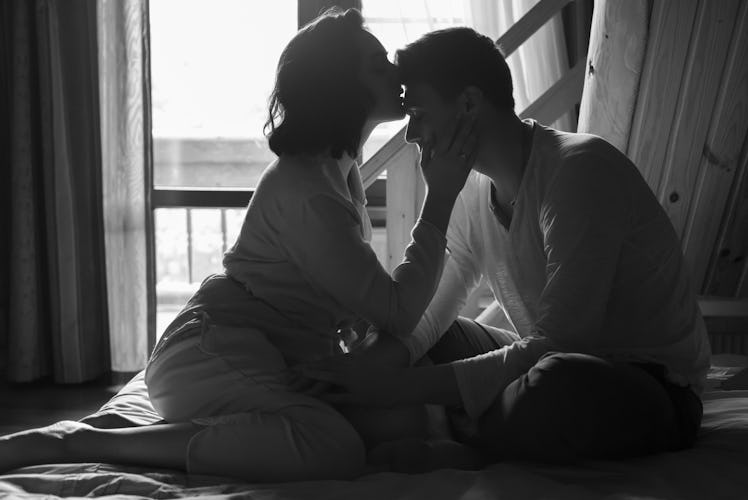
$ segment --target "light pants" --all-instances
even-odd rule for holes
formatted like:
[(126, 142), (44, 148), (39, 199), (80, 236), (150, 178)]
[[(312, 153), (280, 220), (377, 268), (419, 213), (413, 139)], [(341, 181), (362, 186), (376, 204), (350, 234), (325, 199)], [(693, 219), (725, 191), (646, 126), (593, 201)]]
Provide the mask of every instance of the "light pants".
[(287, 390), (288, 373), (282, 355), (259, 330), (243, 327), (212, 325), (205, 314), (197, 313), (156, 348), (147, 368), (146, 381), (152, 405), (167, 422), (192, 422), (202, 426), (190, 441), (186, 451), (186, 466), (189, 473), (229, 476), (255, 482), (353, 478), (362, 473), (365, 461), (364, 444), (350, 423), (330, 406), (314, 398)]

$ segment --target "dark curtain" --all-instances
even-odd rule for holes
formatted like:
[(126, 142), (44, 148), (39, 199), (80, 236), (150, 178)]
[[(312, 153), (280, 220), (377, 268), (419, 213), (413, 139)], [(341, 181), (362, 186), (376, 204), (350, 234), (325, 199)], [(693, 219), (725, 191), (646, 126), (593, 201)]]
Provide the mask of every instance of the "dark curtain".
[(6, 316), (2, 318), (8, 379), (16, 382), (29, 381), (50, 376), (57, 382), (70, 383), (93, 379), (108, 371), (110, 366), (101, 190), (101, 144), (100, 140), (97, 53), (96, 2), (88, 0), (3, 0), (0, 41), (3, 102), (7, 112), (3, 113), (3, 185), (7, 196), (3, 236), (4, 277), (7, 291)]

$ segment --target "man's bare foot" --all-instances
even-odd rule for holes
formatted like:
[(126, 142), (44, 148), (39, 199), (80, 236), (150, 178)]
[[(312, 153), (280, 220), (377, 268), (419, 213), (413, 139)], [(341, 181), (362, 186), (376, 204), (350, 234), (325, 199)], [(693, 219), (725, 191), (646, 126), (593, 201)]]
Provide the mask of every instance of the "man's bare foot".
[(438, 469), (449, 468), (465, 470), (478, 470), (487, 465), (485, 460), (480, 452), (470, 447), (449, 439), (429, 440), (417, 438), (408, 438), (384, 443), (372, 449), (368, 456), (367, 462), (374, 468), (386, 468), (393, 472), (414, 474), (427, 472)]
[(0, 472), (4, 472), (25, 466), (46, 463), (70, 462), (72, 458), (69, 454), (69, 448), (66, 442), (75, 434), (84, 431), (93, 429), (90, 425), (73, 421), (61, 421), (49, 426), (19, 432), (0, 437)]

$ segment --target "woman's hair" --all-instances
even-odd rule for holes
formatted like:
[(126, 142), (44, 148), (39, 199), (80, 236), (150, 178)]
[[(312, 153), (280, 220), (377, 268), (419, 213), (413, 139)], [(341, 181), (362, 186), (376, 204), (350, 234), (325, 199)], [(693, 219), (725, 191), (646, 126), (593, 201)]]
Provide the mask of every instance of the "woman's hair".
[(396, 52), (396, 62), (404, 85), (423, 83), (431, 85), (443, 99), (454, 99), (468, 86), (474, 86), (480, 89), (497, 110), (514, 110), (513, 88), (510, 70), (501, 52), (491, 39), (467, 27), (456, 27), (431, 32)]
[(357, 35), (364, 31), (362, 14), (356, 9), (342, 10), (333, 8), (302, 28), (286, 46), (279, 59), (274, 88), (269, 99), (269, 117), (264, 128), (271, 150), (276, 154), (316, 154), (329, 152), (334, 158), (340, 158), (344, 152), (353, 157), (357, 156), (360, 146), (362, 130), (375, 99), (359, 79), (359, 69), (362, 63)]

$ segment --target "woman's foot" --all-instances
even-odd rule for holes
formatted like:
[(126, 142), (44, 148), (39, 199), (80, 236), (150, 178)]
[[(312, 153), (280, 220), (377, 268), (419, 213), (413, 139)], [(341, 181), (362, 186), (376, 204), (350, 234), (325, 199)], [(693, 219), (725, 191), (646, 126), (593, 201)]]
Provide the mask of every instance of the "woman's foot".
[(387, 442), (377, 446), (369, 453), (367, 461), (373, 469), (412, 474), (423, 473), (438, 469), (449, 468), (465, 470), (477, 470), (483, 468), (487, 464), (483, 456), (478, 450), (454, 441), (445, 439), (433, 440), (426, 440), (418, 438), (409, 438), (400, 440)]
[(93, 429), (90, 425), (73, 421), (61, 421), (45, 427), (23, 431), (0, 437), (0, 473), (26, 466), (47, 463), (69, 462), (71, 458), (69, 448), (69, 441), (72, 436), (85, 431)]

